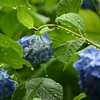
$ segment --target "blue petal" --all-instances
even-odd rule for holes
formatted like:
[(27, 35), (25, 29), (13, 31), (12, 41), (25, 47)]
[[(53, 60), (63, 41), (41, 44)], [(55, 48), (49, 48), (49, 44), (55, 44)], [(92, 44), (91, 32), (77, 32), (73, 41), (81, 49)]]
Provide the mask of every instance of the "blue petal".
[(48, 34), (49, 33), (45, 33), (43, 37), (42, 35), (42, 39), (45, 43), (49, 44), (53, 43), (52, 42), (49, 37)]

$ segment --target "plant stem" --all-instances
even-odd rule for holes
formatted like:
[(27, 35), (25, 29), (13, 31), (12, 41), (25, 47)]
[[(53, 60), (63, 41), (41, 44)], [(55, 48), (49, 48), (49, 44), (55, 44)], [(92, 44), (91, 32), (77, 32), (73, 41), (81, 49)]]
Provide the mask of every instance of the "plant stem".
[(55, 24), (46, 24), (41, 26), (37, 29), (39, 30), (45, 27), (57, 27), (57, 25)]
[(87, 42), (91, 44), (100, 49), (100, 45), (97, 44), (86, 38), (85, 38)]
[(20, 82), (21, 82), (18, 74), (17, 73), (16, 71), (15, 74), (18, 80), (18, 84), (20, 84)]
[(92, 45), (93, 45), (98, 48), (100, 49), (100, 45), (97, 44), (86, 38), (81, 35), (77, 34), (77, 33), (70, 30), (66, 28), (59, 25), (58, 24), (58, 28), (60, 28), (69, 32), (80, 38), (84, 38), (86, 41)]
[(40, 30), (45, 27), (54, 27), (59, 28), (63, 30), (67, 31), (75, 35), (76, 37), (83, 38), (89, 43), (92, 45), (93, 45), (98, 48), (100, 49), (100, 45), (97, 44), (93, 42), (87, 38), (82, 36), (82, 35), (75, 32), (64, 27), (56, 24), (47, 24), (43, 25), (36, 29), (39, 30)]

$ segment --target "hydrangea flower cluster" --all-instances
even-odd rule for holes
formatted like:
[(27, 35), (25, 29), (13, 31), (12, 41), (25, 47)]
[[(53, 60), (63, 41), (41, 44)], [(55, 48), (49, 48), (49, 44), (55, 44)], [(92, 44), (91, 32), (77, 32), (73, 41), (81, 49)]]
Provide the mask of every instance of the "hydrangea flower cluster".
[[(94, 10), (95, 12), (95, 10), (90, 0), (83, 0), (82, 8)], [(98, 7), (99, 3), (97, 0), (94, 0), (94, 2)]]
[(28, 60), (35, 68), (38, 64), (42, 64), (47, 62), (52, 56), (52, 50), (51, 46), (52, 42), (49, 38), (47, 33), (46, 33), (42, 36), (33, 35), (31, 36), (25, 36), (18, 40), (18, 43), (22, 45), (23, 51), (24, 56), (22, 57), (26, 60)]
[(86, 48), (83, 53), (79, 54), (79, 58), (76, 62), (75, 61), (73, 65), (75, 69), (76, 69), (79, 74), (80, 81), (79, 82), (80, 88), (82, 88), (82, 90), (86, 93), (87, 97), (91, 100), (100, 100), (100, 50), (96, 49), (97, 48), (89, 47), (91, 48)]
[(16, 87), (16, 86), (12, 80), (10, 79), (9, 78), (9, 74), (8, 76), (7, 71), (3, 70), (1, 70), (0, 73), (0, 100), (4, 100), (9, 99), (11, 98), (14, 91)]

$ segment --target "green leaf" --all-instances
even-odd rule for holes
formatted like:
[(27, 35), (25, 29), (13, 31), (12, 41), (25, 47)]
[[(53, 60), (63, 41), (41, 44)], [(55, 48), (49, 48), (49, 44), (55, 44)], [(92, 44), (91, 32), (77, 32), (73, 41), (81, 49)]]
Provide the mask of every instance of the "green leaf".
[(81, 6), (81, 4), (83, 0), (76, 0), (78, 1), (74, 0), (60, 0), (60, 1), (57, 8), (57, 12), (56, 13), (57, 17), (63, 14), (65, 14), (71, 12), (78, 13), (79, 10)]
[(0, 34), (0, 39), (1, 37), (0, 42), (0, 62), (8, 64), (12, 67), (12, 68), (17, 69), (24, 67), (21, 65), (26, 64), (26, 66), (31, 67), (32, 67), (30, 63), (27, 61), (22, 59), (22, 54), (23, 56), (22, 52), (22, 48), (17, 42), (6, 36), (2, 34)]
[(45, 27), (41, 29), (40, 32), (42, 34), (44, 34), (46, 32), (51, 31), (53, 30), (48, 27)]
[(58, 23), (58, 22), (62, 24), (63, 26), (68, 27), (74, 27), (72, 26), (76, 27), (84, 32), (85, 30), (85, 25), (83, 20), (80, 16), (79, 14), (71, 13), (66, 13), (68, 14), (64, 14), (59, 17), (57, 17), (55, 21)]
[(99, 2), (100, 2), (100, 0), (96, 0)]
[(37, 98), (32, 99), (35, 100), (41, 100), (43, 99)]
[(78, 39), (73, 41), (69, 41), (62, 45), (54, 49), (53, 50), (54, 55), (57, 59), (65, 64), (69, 64), (68, 63), (73, 55), (75, 53), (76, 53), (79, 48), (84, 44), (85, 40), (84, 38), (80, 38)]
[(16, 90), (14, 92), (13, 96), (11, 100), (23, 100), (23, 98), (26, 94), (26, 92), (25, 83), (21, 83), (21, 84), (17, 86)]
[[(86, 35), (89, 37), (87, 38), (98, 44), (100, 44), (100, 35), (99, 37), (100, 33), (100, 19), (96, 13), (90, 10), (85, 10), (81, 9), (79, 13), (80, 15), (83, 19), (85, 24), (86, 30)], [(94, 19), (96, 20), (93, 20)]]
[[(17, 36), (22, 32), (27, 30), (26, 26), (25, 28), (21, 23), (20, 24), (17, 18), (16, 13), (17, 13), (16, 10), (12, 10), (14, 11), (11, 11), (3, 16), (0, 20), (0, 27), (3, 33), (8, 36), (11, 37), (16, 37)], [(5, 23), (6, 23), (6, 24), (5, 25)]]
[[(18, 86), (14, 93), (13, 98), (12, 96), (12, 100), (52, 100), (50, 99), (55, 100), (62, 100), (63, 95), (62, 86), (54, 81), (48, 78), (35, 78), (37, 79), (33, 79), (25, 83), (24, 87), (22, 84), (22, 83)], [(20, 97), (19, 95), (22, 94), (23, 96)], [(21, 93), (22, 91), (23, 90), (24, 90), (23, 93)], [(31, 98), (30, 96), (31, 93)]]
[(49, 1), (50, 0), (44, 0), (45, 5), (50, 8), (52, 9), (55, 4), (56, 4), (57, 0), (53, 0)]
[(29, 6), (29, 4), (27, 0), (9, 0), (11, 1), (7, 0), (0, 0), (0, 5), (6, 7), (16, 7), (25, 6)]
[(46, 16), (40, 14), (38, 13), (32, 12), (30, 13), (34, 16), (32, 17), (36, 20), (34, 20), (35, 24), (38, 23), (40, 22), (38, 21), (42, 22), (42, 25), (45, 24), (50, 21), (50, 18)]
[(7, 72), (10, 76), (14, 74), (16, 70), (12, 68), (7, 64), (2, 64), (2, 67), (1, 68), (5, 70), (7, 70)]
[(86, 94), (85, 93), (81, 93), (72, 100), (80, 100), (86, 97)]
[[(42, 79), (38, 84), (34, 89), (35, 90), (30, 90), (26, 92), (26, 94), (24, 98), (24, 100), (29, 100), (27, 99), (32, 100), (33, 100), (33, 99), (37, 94), (39, 90), (39, 88), (40, 88), (42, 84)], [(30, 83), (26, 84), (27, 89), (29, 87), (30, 88), (29, 84)], [(31, 84), (32, 84), (32, 83), (31, 82)]]
[(17, 52), (12, 48), (10, 47), (6, 48), (8, 47), (0, 47), (0, 62), (3, 63), (9, 64), (12, 68), (17, 69), (19, 69), (23, 67), (23, 64), (26, 64), (26, 66), (31, 67), (32, 67), (30, 63), (22, 59), (23, 58), (19, 56), (21, 55), (17, 54), (19, 53)]
[(52, 48), (55, 48), (59, 46), (64, 43), (64, 42), (60, 35), (53, 31), (49, 33), (49, 36), (53, 43), (52, 44)]
[(6, 36), (2, 34), (0, 34), (0, 39), (1, 37), (0, 42), (0, 48), (1, 46), (6, 48), (10, 47), (14, 49), (19, 55), (21, 58), (22, 56), (22, 48), (17, 42)]
[(31, 28), (33, 28), (34, 24), (32, 16), (24, 10), (22, 9), (18, 9), (17, 13), (17, 17), (20, 23), (22, 23), (22, 24), (30, 29)]

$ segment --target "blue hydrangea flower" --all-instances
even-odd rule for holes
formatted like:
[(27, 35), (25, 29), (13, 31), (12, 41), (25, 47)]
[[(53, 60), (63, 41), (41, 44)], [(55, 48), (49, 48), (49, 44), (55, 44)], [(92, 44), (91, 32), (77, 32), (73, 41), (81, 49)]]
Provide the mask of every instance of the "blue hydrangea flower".
[(52, 56), (52, 50), (51, 46), (52, 42), (49, 38), (47, 33), (46, 33), (42, 36), (33, 35), (31, 36), (25, 36), (18, 40), (18, 43), (22, 45), (23, 49), (23, 54), (24, 54), (23, 58), (26, 60), (28, 60), (35, 68), (38, 64), (42, 64), (47, 62)]
[[(95, 12), (95, 10), (90, 0), (83, 0), (82, 8), (94, 10)], [(97, 6), (98, 8), (99, 2), (96, 0), (94, 0), (94, 2)]]
[(8, 76), (7, 71), (3, 70), (1, 70), (0, 73), (0, 100), (4, 100), (9, 99), (11, 98), (14, 91), (16, 87), (16, 86), (12, 80), (10, 79), (9, 78), (9, 74)]
[(79, 74), (79, 78), (80, 78), (79, 84), (82, 89), (86, 94), (89, 99), (92, 100), (100, 100), (100, 50), (99, 50), (95, 48), (91, 47), (92, 48), (86, 48), (83, 53), (79, 54), (79, 58), (76, 62), (75, 61), (73, 65), (75, 69), (76, 69)]

